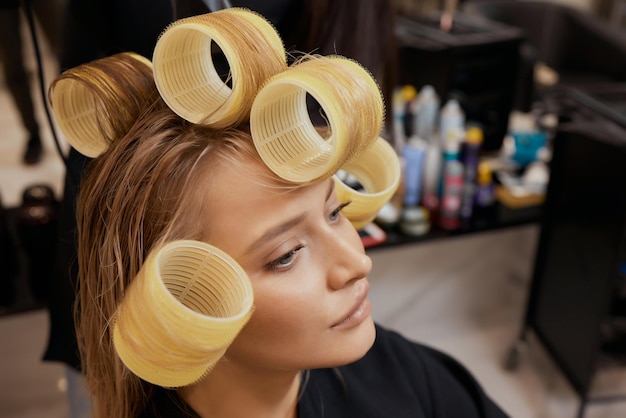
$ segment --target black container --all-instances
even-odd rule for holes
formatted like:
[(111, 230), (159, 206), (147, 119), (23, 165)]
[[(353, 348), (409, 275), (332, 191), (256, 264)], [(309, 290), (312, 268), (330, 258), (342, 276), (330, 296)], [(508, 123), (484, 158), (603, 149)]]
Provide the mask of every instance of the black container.
[(468, 121), (480, 124), (483, 129), (485, 138), (482, 149), (487, 151), (499, 149), (506, 134), (517, 87), (520, 62), (520, 49), (523, 38), (520, 30), (473, 16), (457, 13), (450, 30), (446, 32), (440, 28), (440, 14), (419, 18), (407, 18), (401, 17), (397, 19), (396, 30), (399, 46), (399, 72), (398, 81), (399, 85), (410, 84), (418, 89), (427, 84), (432, 85), (444, 102), (449, 97), (453, 96), (458, 99)]
[(16, 228), (20, 246), (25, 256), (28, 281), (30, 293), (38, 303), (46, 303), (49, 291), (48, 287), (53, 273), (54, 261), (56, 254), (58, 220), (59, 212), (59, 204), (51, 188), (46, 185), (33, 185), (24, 190), (21, 204), (16, 215)]
[(14, 304), (16, 296), (16, 284), (20, 271), (18, 257), (18, 248), (13, 229), (10, 222), (8, 212), (0, 200), (0, 313), (9, 308)]
[[(609, 84), (586, 91), (567, 89), (552, 100), (560, 105), (560, 121), (554, 140), (551, 175), (546, 197), (532, 283), (522, 336), (530, 326), (582, 398), (580, 417), (587, 402), (604, 400), (589, 396), (592, 380), (602, 359), (603, 325), (612, 321), (611, 308), (620, 296), (618, 291), (626, 255), (626, 84)], [(626, 400), (626, 394), (620, 394), (622, 400)]]

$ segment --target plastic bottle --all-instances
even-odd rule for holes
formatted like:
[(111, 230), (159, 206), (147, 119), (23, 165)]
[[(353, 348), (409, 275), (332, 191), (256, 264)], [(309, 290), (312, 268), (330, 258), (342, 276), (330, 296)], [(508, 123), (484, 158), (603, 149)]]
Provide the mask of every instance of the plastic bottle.
[(463, 131), (465, 124), (465, 115), (457, 99), (449, 99), (441, 109), (439, 132), (441, 140), (446, 141), (454, 140), (461, 141)]
[[(412, 127), (414, 116), (415, 101), (417, 94), (416, 89), (410, 85), (395, 88), (393, 95), (393, 121), (394, 141), (395, 149), (398, 154), (402, 153), (408, 137), (412, 135)], [(406, 128), (408, 124), (410, 129)]]
[(405, 160), (405, 166), (404, 170), (405, 174), (404, 183), (405, 187), (404, 204), (401, 214), (400, 221), (400, 228), (406, 235), (421, 235), (427, 233), (430, 227), (428, 212), (423, 208), (418, 206), (421, 198), (421, 192), (423, 184), (424, 161), (428, 145), (424, 140), (416, 136), (412, 136), (409, 140), (404, 149), (403, 155)]
[(401, 153), (406, 142), (406, 138), (404, 126), (405, 114), (405, 110), (403, 96), (401, 88), (395, 88), (393, 96), (392, 110), (393, 112), (393, 133), (396, 152)]
[(415, 88), (411, 85), (405, 85), (402, 89), (402, 94), (404, 105), (404, 125), (403, 125), (405, 137), (409, 138), (415, 134), (414, 121), (416, 117), (417, 107), (417, 92)]
[(459, 227), (459, 218), (463, 188), (463, 164), (457, 160), (452, 160), (447, 163), (445, 167), (443, 191), (439, 214), (439, 225), (444, 229), (453, 230)]
[(467, 223), (471, 219), (474, 205), (474, 198), (476, 187), (476, 178), (479, 161), (481, 145), (484, 139), (482, 128), (473, 125), (466, 130), (465, 140), (463, 144), (461, 159), (464, 166), (464, 173), (463, 196), (460, 215), (462, 223)]
[(454, 160), (460, 160), (460, 153), (462, 141), (463, 136), (459, 136), (457, 137), (449, 138), (442, 142), (442, 157), (444, 164), (449, 161)]
[(456, 99), (449, 99), (443, 107), (440, 116), (440, 125), (439, 130), (440, 144), (442, 152), (442, 161), (440, 176), (440, 182), (438, 188), (439, 196), (443, 191), (443, 174), (445, 169), (445, 165), (448, 161), (460, 159), (460, 152), (461, 144), (464, 138), (465, 115)]
[(443, 170), (442, 163), (443, 165), (441, 147), (437, 142), (433, 142), (428, 145), (426, 152), (424, 163), (423, 184), (423, 190), (422, 205), (429, 213), (431, 222), (436, 222), (440, 199), (440, 185), (442, 181)]
[(417, 206), (421, 197), (421, 190), (423, 178), (423, 163), (427, 147), (427, 143), (420, 138), (414, 136), (409, 139), (403, 150), (403, 156), (405, 161), (404, 176), (405, 174), (404, 183), (405, 187), (404, 204), (405, 207)]
[(460, 155), (461, 141), (463, 137), (462, 133), (453, 133), (453, 131), (449, 131), (449, 138), (442, 138), (441, 144), (442, 156), (441, 171), (440, 176), (440, 180), (438, 188), (438, 193), (440, 197), (443, 193), (443, 182), (446, 164), (450, 161), (456, 160), (460, 160)]
[(486, 208), (491, 206), (495, 203), (494, 192), (493, 173), (491, 166), (488, 162), (480, 162), (477, 169), (475, 203), (477, 208)]
[(419, 92), (416, 103), (416, 116), (414, 119), (414, 126), (413, 133), (419, 137), (431, 143), (435, 129), (439, 111), (440, 101), (435, 89), (430, 85), (425, 85)]
[(495, 195), (493, 177), (493, 172), (491, 166), (488, 162), (481, 162), (478, 166), (477, 171), (474, 214), (474, 220), (477, 225), (483, 225), (491, 221), (494, 217), (495, 201)]

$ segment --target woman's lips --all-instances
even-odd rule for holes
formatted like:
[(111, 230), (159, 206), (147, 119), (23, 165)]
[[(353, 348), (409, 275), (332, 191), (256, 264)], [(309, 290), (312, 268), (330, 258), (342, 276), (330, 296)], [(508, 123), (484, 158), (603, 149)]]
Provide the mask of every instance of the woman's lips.
[(367, 297), (369, 289), (369, 284), (366, 283), (359, 295), (356, 302), (347, 315), (344, 316), (342, 320), (332, 326), (331, 329), (347, 329), (355, 327), (364, 321), (371, 314), (371, 303)]

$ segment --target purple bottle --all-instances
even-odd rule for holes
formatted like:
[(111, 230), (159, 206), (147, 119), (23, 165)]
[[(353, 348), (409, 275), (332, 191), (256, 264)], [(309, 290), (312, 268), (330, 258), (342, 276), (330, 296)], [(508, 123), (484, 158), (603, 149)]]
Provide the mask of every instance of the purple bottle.
[(467, 224), (472, 217), (474, 206), (474, 202), (476, 187), (476, 178), (480, 155), (480, 149), (484, 138), (482, 129), (476, 126), (472, 126), (467, 129), (461, 157), (465, 170), (464, 175), (463, 194), (460, 213), (461, 223)]

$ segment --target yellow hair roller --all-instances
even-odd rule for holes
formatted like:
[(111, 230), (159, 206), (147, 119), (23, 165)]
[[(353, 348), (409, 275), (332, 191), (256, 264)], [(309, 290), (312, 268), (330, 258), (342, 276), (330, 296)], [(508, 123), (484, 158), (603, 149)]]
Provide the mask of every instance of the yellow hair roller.
[[(157, 97), (157, 92), (152, 75), (152, 64), (148, 59), (133, 53), (122, 53), (94, 61), (66, 71), (56, 79), (51, 86), (49, 95), (51, 104), (57, 123), (71, 145), (82, 154), (89, 157), (96, 157), (106, 150), (110, 143), (126, 132), (139, 116)], [(118, 117), (111, 117), (112, 114), (121, 115)]]
[(120, 359), (134, 374), (151, 383), (165, 387), (181, 387), (195, 382), (208, 373), (221, 357), (251, 316), (253, 309), (253, 292), (251, 284), (244, 270), (229, 256), (217, 248), (202, 242), (190, 240), (180, 240), (169, 243), (150, 253), (137, 276), (127, 290), (124, 300), (116, 312), (113, 328), (113, 342)]
[(358, 157), (344, 165), (341, 169), (357, 178), (364, 188), (364, 192), (355, 190), (343, 183), (337, 176), (333, 178), (335, 182), (335, 193), (340, 201), (351, 201), (351, 204), (344, 208), (342, 212), (351, 222), (356, 229), (360, 229), (374, 220), (379, 211), (391, 198), (399, 186), (401, 171), (399, 159), (393, 147), (381, 137)]
[[(153, 56), (155, 82), (161, 95), (170, 108), (181, 117), (193, 123), (210, 125), (216, 128), (223, 128), (247, 120), (252, 102), (259, 88), (271, 76), (287, 68), (286, 55), (281, 38), (271, 24), (257, 13), (241, 8), (232, 8), (182, 19), (171, 24), (158, 39)], [(231, 88), (221, 79), (214, 66), (211, 48), (213, 41), (220, 47), (230, 66)]]
[[(251, 133), (257, 150), (267, 166), (277, 175), (292, 182), (303, 183), (330, 177), (347, 161), (367, 148), (380, 135), (384, 113), (382, 96), (376, 83), (368, 71), (352, 60), (338, 56), (328, 57), (313, 57), (292, 66), (287, 70), (272, 77), (257, 95), (252, 106), (250, 118)], [(327, 119), (330, 130), (330, 137), (321, 137), (309, 116), (306, 101), (308, 93), (319, 103)]]

